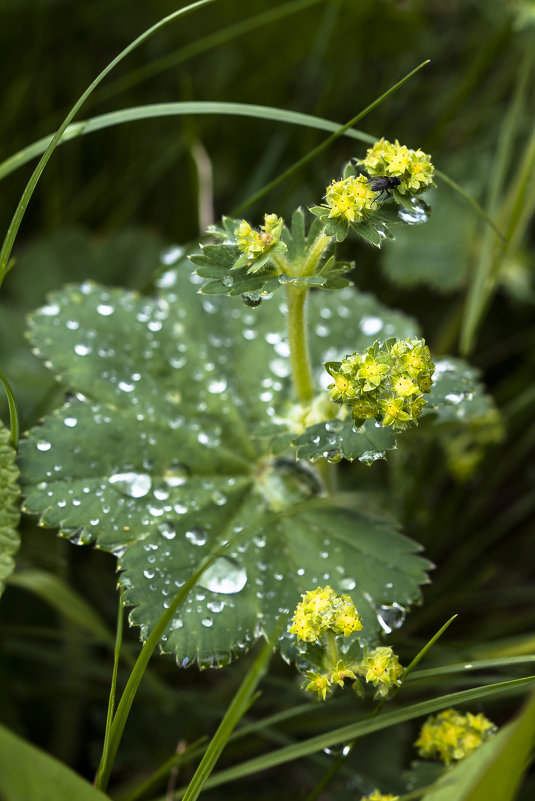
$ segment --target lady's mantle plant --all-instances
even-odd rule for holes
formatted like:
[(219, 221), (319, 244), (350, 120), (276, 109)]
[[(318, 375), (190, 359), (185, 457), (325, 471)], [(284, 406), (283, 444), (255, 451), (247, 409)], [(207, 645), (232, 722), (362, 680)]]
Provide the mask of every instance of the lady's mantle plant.
[[(384, 142), (368, 151), (365, 172), (350, 164), (339, 181), (329, 187), (308, 228), (303, 210), (296, 210), (289, 227), (275, 214), (266, 214), (260, 228), (228, 218), (210, 231), (211, 238), (194, 257), (196, 274), (184, 257), (167, 266), (152, 297), (86, 283), (56, 292), (30, 320), (30, 335), (36, 350), (56, 374), (67, 394), (65, 404), (32, 430), (22, 445), (20, 464), (26, 510), (76, 543), (92, 543), (116, 554), (126, 602), (133, 607), (130, 618), (145, 638), (182, 586), (202, 564), (206, 568), (164, 635), (161, 646), (183, 665), (198, 659), (200, 666), (223, 665), (295, 608), (300, 596), (326, 584), (357, 607), (362, 626), (359, 637), (364, 675), (351, 667), (359, 682), (375, 672), (379, 692), (383, 654), (377, 635), (391, 609), (402, 609), (418, 599), (427, 564), (417, 553), (420, 549), (380, 514), (337, 497), (333, 463), (343, 458), (371, 463), (395, 446), (395, 435), (431, 411), (435, 418), (460, 421), (469, 421), (482, 410), (474, 401), (474, 382), (465, 365), (448, 359), (437, 363), (434, 375), (428, 351), (414, 321), (355, 291), (345, 275), (354, 265), (336, 258), (336, 244), (352, 232), (377, 246), (404, 219), (395, 212), (399, 202), (421, 210), (420, 192), (432, 182), (432, 167), (424, 154)], [(401, 181), (389, 196), (370, 188), (375, 165)], [(289, 657), (299, 656), (293, 634), (281, 637), (282, 652)], [(341, 679), (343, 668), (335, 663), (330, 681)], [(262, 304), (279, 288), (285, 296)], [(457, 392), (455, 403), (446, 396)]]

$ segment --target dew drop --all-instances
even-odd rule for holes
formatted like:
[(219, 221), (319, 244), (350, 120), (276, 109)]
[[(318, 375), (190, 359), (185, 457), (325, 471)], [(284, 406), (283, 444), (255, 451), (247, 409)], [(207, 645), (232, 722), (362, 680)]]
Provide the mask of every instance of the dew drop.
[(262, 298), (258, 292), (253, 292), (247, 293), (242, 294), (242, 300), (245, 306), (253, 308), (258, 306), (262, 303)]
[(176, 532), (173, 526), (170, 523), (166, 522), (158, 525), (158, 531), (161, 533), (163, 537), (169, 540), (173, 539), (176, 535)]
[(212, 394), (218, 394), (223, 393), (227, 386), (227, 382), (225, 378), (222, 378), (218, 380), (212, 380), (208, 385), (208, 391)]
[(97, 306), (97, 311), (100, 315), (105, 316), (110, 316), (114, 311), (114, 307), (108, 304), (106, 304), (102, 303)]
[(41, 308), (41, 314), (48, 316), (54, 316), (58, 314), (60, 310), (58, 304), (50, 304)]
[(88, 355), (91, 351), (92, 350), (91, 346), (81, 343), (79, 343), (74, 346), (74, 350), (77, 355), (82, 356)]
[(372, 336), (378, 333), (383, 327), (383, 322), (380, 317), (372, 316), (365, 316), (360, 320), (359, 326), (365, 335)]
[(77, 424), (77, 419), (73, 417), (66, 417), (63, 424), (70, 428), (74, 428)]
[(202, 626), (206, 628), (209, 628), (213, 626), (213, 619), (211, 618), (203, 618), (201, 622)]
[(160, 255), (160, 259), (162, 263), (168, 266), (175, 264), (181, 257), (184, 252), (184, 248), (180, 246), (176, 245), (170, 247), (162, 252)]
[(185, 537), (187, 541), (191, 544), (197, 546), (202, 546), (206, 544), (207, 540), (207, 534), (201, 529), (195, 528), (185, 532)]
[(113, 485), (124, 494), (134, 498), (141, 498), (148, 494), (152, 484), (151, 478), (148, 474), (131, 472), (113, 474), (108, 480)]
[(400, 629), (404, 622), (406, 615), (406, 609), (397, 603), (395, 602), (389, 605), (383, 604), (375, 605), (378, 621), (381, 627), (387, 634), (391, 633), (393, 629)]
[(225, 557), (220, 557), (213, 562), (204, 572), (199, 580), (199, 585), (214, 592), (231, 595), (240, 592), (247, 583), (247, 574), (245, 569), (239, 564)]
[(51, 446), (51, 443), (45, 440), (38, 440), (36, 444), (37, 449), (40, 451), (46, 451), (50, 450)]

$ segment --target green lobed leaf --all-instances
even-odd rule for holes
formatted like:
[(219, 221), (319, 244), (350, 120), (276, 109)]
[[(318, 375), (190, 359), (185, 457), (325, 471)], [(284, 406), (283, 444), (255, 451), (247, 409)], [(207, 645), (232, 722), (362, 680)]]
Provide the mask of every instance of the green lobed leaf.
[(314, 461), (321, 458), (336, 462), (342, 458), (352, 461), (356, 459), (367, 464), (371, 464), (379, 459), (385, 458), (386, 451), (396, 447), (395, 437), (391, 429), (383, 427), (374, 420), (367, 420), (356, 432), (352, 420), (349, 418), (345, 420), (335, 419), (308, 427), (302, 435), (293, 440), (293, 444), (297, 446), (297, 452), (298, 458)]
[(4, 582), (13, 571), (15, 565), (13, 557), (20, 545), (20, 538), (17, 530), (20, 514), (17, 502), (20, 491), (17, 481), (19, 471), (15, 465), (15, 452), (10, 443), (10, 433), (0, 420), (0, 595), (4, 590)]
[(436, 361), (431, 392), (425, 396), (427, 403), (422, 415), (434, 414), (440, 424), (468, 424), (486, 420), (495, 413), (495, 407), (491, 398), (485, 393), (484, 388), (479, 379), (480, 371), (461, 359), (450, 357), (445, 357)]
[(79, 776), (68, 767), (0, 725), (0, 797), (5, 801), (55, 801), (102, 801), (109, 798)]
[[(181, 664), (221, 665), (248, 646), (282, 614), (291, 613), (303, 592), (326, 583), (352, 594), (365, 623), (365, 638), (375, 641), (384, 604), (406, 606), (418, 599), (427, 563), (415, 553), (420, 549), (388, 522), (324, 496), (318, 476), (289, 453), (274, 457), (269, 438), (254, 437), (258, 427), (284, 418), (292, 394), (283, 307), (268, 302), (253, 310), (232, 301), (198, 295), (199, 279), (183, 265), (162, 277), (162, 289), (154, 299), (86, 283), (57, 292), (31, 319), (31, 339), (70, 393), (64, 406), (44, 420), (21, 445), (21, 466), (26, 492), (25, 510), (39, 515), (43, 526), (56, 527), (75, 542), (90, 543), (117, 554), (126, 601), (134, 607), (130, 617), (146, 637), (174, 595), (209, 552), (227, 542), (227, 549), (203, 575), (162, 639), (163, 650), (174, 653)], [(369, 345), (382, 328), (386, 334), (414, 332), (414, 322), (346, 288), (336, 295), (316, 292), (310, 299), (313, 324), (310, 341), (320, 387), (325, 359), (345, 353), (348, 341)], [(289, 657), (294, 648), (285, 635), (280, 645)]]

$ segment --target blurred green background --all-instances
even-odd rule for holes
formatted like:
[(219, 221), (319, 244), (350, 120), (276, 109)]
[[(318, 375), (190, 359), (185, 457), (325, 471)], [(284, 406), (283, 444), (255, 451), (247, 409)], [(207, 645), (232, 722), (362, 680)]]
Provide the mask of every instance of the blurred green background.
[[(512, 246), (505, 250), (492, 238), (493, 280), (471, 358), (501, 414), (461, 438), (453, 432), (439, 440), (423, 432), (408, 438), (389, 464), (347, 467), (345, 481), (390, 506), (437, 567), (423, 602), (395, 637), (405, 662), (452, 613), (461, 613), (446, 645), (438, 646), (433, 657), (447, 661), (489, 655), (535, 652), (533, 569), (535, 342), (533, 271), (533, 141), (535, 13), (532, 3), (477, 0), (300, 0), (281, 2), (221, 0), (163, 29), (123, 61), (90, 98), (76, 119), (145, 104), (185, 101), (222, 101), (274, 106), (345, 123), (426, 58), (431, 63), (362, 122), (361, 130), (431, 152), (435, 165), (487, 208), (496, 171), (504, 172), (491, 208), (502, 231), (519, 218)], [(13, 252), (17, 260), (0, 293), (0, 369), (12, 382), (24, 427), (32, 425), (63, 396), (48, 373), (30, 353), (24, 339), (25, 313), (43, 303), (47, 292), (65, 282), (87, 279), (148, 289), (162, 251), (173, 243), (189, 243), (200, 235), (199, 198), (217, 220), (325, 139), (324, 132), (263, 120), (211, 115), (144, 120), (93, 133), (62, 145), (52, 156), (28, 209)], [(66, 0), (0, 0), (0, 56), (3, 80), (0, 125), (0, 162), (58, 127), (70, 107), (102, 68), (142, 31), (178, 7), (163, 0), (95, 0), (87, 5)], [(0, 720), (90, 777), (98, 759), (111, 669), (110, 652), (85, 629), (19, 587), (10, 587), (1, 599)], [(344, 255), (356, 261), (355, 285), (418, 318), (434, 354), (458, 353), (465, 302), (489, 229), (462, 197), (439, 179), (429, 197), (434, 213), (426, 225), (407, 228), (381, 253), (354, 241), (344, 243)], [(169, 659), (159, 659), (134, 708), (118, 762), (118, 784), (134, 783), (175, 751), (178, 735), (190, 741), (212, 731), (244, 669), (242, 662), (221, 673), (179, 672)], [(24, 520), (19, 567), (44, 569), (77, 589), (113, 631), (116, 603), (113, 558), (95, 551), (75, 548)], [(344, 137), (246, 212), (254, 224), (266, 210), (288, 217), (296, 206), (316, 204), (349, 157), (365, 155), (365, 146)], [(410, 729), (381, 738), (381, 760), (372, 737), (355, 756), (327, 797), (335, 799), (369, 789), (366, 782), (381, 779), (399, 791), (399, 773), (413, 758)], [(294, 798), (328, 767), (328, 755), (302, 765), (289, 765), (264, 781), (246, 782), (206, 794), (210, 798)], [(293, 671), (277, 662), (254, 715), (295, 704), (299, 697)], [(0, 227), (5, 232), (33, 165), (27, 164), (2, 179)], [(266, 734), (275, 744), (324, 730), (328, 719), (316, 709), (303, 720)], [(252, 738), (229, 755), (243, 759), (267, 745)], [(510, 717), (516, 702), (502, 702), (491, 710), (498, 724)], [(342, 724), (349, 714), (342, 704), (332, 705), (328, 725)], [(212, 171), (213, 196), (199, 177)], [(134, 651), (138, 637), (135, 630), (128, 637)], [(7, 423), (7, 406), (2, 398), (0, 412)], [(533, 782), (522, 798), (532, 798)]]

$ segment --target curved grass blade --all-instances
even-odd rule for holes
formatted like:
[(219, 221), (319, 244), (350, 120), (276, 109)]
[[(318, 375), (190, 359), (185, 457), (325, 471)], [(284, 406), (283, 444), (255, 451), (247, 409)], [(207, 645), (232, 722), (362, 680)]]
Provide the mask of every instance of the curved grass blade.
[(10, 416), (10, 440), (14, 449), (17, 449), (18, 445), (20, 429), (19, 424), (18, 412), (14, 394), (6, 377), (0, 372), (0, 380), (3, 384), (7, 399)]
[(218, 1), (216, 0), (196, 0), (196, 1), (166, 16), (146, 30), (125, 48), (100, 72), (76, 102), (51, 140), (30, 178), (21, 197), (7, 231), (0, 253), (0, 287), (7, 272), (14, 243), (28, 204), (43, 171), (67, 127), (86, 100), (101, 82), (125, 57), (159, 30), (171, 22), (192, 12)]
[[(202, 101), (153, 104), (123, 109), (101, 115), (69, 125), (58, 142), (59, 145), (83, 135), (125, 123), (167, 116), (224, 114), (270, 120), (333, 132), (341, 130), (339, 123), (311, 115), (282, 109), (250, 104)], [(0, 164), (0, 180), (45, 151), (55, 137), (50, 135), (40, 139), (14, 154)], [(344, 132), (345, 136), (371, 144), (376, 141), (375, 137), (353, 129), (349, 129)]]

